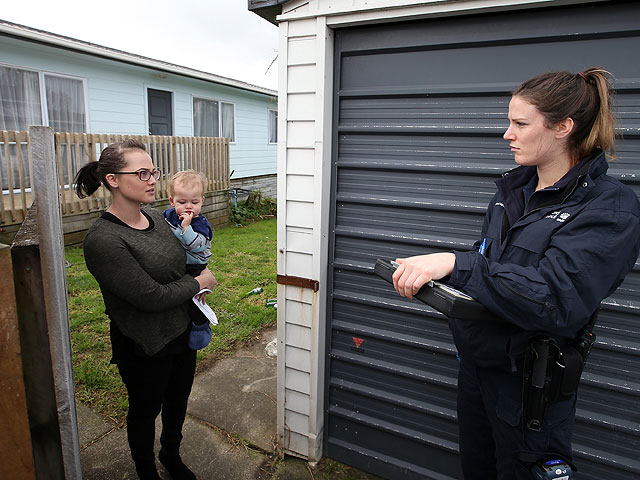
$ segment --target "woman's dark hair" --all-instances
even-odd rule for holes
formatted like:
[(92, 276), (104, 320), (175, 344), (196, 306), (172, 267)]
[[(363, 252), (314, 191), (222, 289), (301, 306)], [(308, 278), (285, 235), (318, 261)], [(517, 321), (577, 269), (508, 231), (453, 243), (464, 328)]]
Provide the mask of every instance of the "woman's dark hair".
[(124, 155), (127, 150), (137, 149), (146, 152), (146, 145), (137, 139), (128, 139), (121, 142), (112, 143), (102, 150), (99, 160), (88, 163), (78, 171), (75, 177), (75, 190), (79, 198), (85, 198), (93, 193), (103, 184), (106, 188), (111, 190), (106, 180), (106, 174), (115, 173), (123, 169), (126, 165)]
[(544, 73), (524, 82), (513, 92), (513, 96), (521, 97), (536, 107), (545, 118), (546, 127), (551, 127), (570, 117), (574, 122), (574, 127), (568, 138), (568, 148), (575, 164), (598, 147), (613, 154), (615, 152), (614, 143), (614, 118), (611, 108), (610, 101), (612, 92), (611, 73), (601, 68), (592, 67), (582, 72), (575, 74), (565, 71)]

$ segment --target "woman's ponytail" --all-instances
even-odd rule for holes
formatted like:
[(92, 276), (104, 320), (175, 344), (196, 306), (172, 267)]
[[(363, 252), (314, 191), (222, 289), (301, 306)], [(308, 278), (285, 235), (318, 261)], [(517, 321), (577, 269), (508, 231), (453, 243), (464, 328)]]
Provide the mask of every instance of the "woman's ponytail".
[(610, 150), (611, 155), (615, 153), (614, 138), (615, 140), (614, 118), (610, 104), (612, 87), (610, 79), (611, 75), (608, 71), (596, 67), (592, 67), (584, 71), (581, 75), (587, 84), (594, 89), (599, 101), (599, 106), (592, 126), (588, 136), (578, 143), (577, 147), (578, 151), (584, 155), (599, 147), (604, 151)]
[(99, 165), (99, 161), (93, 161), (82, 167), (77, 173), (75, 177), (75, 190), (79, 198), (84, 198), (94, 193), (100, 186), (102, 182), (98, 173)]

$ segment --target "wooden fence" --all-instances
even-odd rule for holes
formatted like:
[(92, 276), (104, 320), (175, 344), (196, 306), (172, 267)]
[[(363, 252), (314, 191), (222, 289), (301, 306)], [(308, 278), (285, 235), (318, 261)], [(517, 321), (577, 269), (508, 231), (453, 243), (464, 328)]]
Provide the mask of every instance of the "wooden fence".
[[(229, 174), (229, 140), (224, 138), (102, 134), (55, 133), (55, 153), (58, 166), (61, 205), (63, 217), (104, 210), (108, 206), (109, 194), (103, 186), (94, 195), (80, 200), (73, 190), (73, 179), (77, 171), (87, 163), (98, 159), (102, 149), (111, 143), (131, 138), (135, 138), (146, 144), (148, 152), (162, 173), (156, 188), (156, 200), (168, 199), (168, 181), (173, 173), (186, 169), (193, 169), (204, 173), (208, 180), (207, 193), (228, 190), (230, 185)], [(4, 227), (21, 224), (33, 199), (33, 175), (31, 167), (31, 148), (28, 131), (0, 131), (0, 184), (2, 191), (0, 198), (0, 224)]]

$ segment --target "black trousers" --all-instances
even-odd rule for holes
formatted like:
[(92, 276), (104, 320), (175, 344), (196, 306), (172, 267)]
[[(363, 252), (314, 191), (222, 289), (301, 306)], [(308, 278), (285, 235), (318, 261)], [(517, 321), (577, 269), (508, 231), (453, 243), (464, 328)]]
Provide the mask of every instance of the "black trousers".
[(126, 386), (129, 400), (129, 407), (127, 415), (127, 434), (132, 457), (136, 465), (155, 461), (154, 453), (155, 423), (158, 414), (162, 413), (162, 433), (160, 439), (163, 451), (171, 455), (178, 453), (182, 437), (182, 429), (186, 414), (188, 400), (194, 379), (196, 360), (196, 352), (187, 348), (182, 352), (159, 357), (137, 357), (129, 356), (118, 359), (117, 364), (121, 376)]
[(568, 400), (547, 405), (542, 428), (539, 432), (530, 430), (525, 425), (522, 416), (522, 372), (510, 372), (479, 368), (463, 357), (459, 366), (457, 406), (461, 462), (465, 480), (531, 480), (530, 468), (537, 460), (559, 458), (572, 461), (571, 440), (575, 414), (575, 394)]

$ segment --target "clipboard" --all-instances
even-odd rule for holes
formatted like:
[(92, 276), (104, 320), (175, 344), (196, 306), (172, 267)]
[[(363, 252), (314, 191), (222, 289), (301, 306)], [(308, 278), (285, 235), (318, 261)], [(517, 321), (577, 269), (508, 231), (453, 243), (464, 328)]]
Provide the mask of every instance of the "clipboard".
[[(431, 281), (423, 286), (414, 297), (452, 319), (497, 321), (500, 318), (493, 314), (485, 307), (467, 294), (441, 282)], [(393, 283), (392, 276), (398, 266), (395, 263), (384, 259), (377, 259), (374, 268), (374, 273), (389, 283)]]

